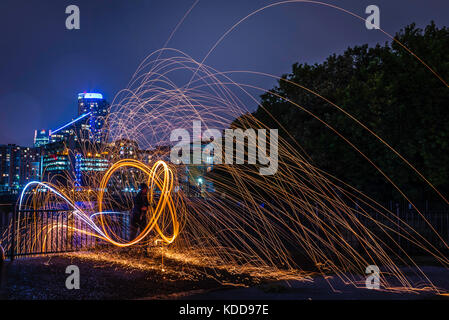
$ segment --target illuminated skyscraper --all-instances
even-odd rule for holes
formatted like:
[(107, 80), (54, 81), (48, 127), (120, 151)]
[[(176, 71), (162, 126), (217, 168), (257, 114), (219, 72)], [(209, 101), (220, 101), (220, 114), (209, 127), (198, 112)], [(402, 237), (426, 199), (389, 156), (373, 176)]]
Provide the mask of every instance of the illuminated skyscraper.
[(34, 147), (40, 147), (50, 142), (49, 135), (46, 130), (35, 130), (34, 143)]
[(109, 105), (100, 93), (80, 93), (78, 96), (78, 117), (89, 113), (89, 115), (85, 120), (78, 122), (78, 130), (89, 135), (88, 139), (93, 142), (105, 142), (108, 129), (107, 122), (107, 118)]
[(82, 143), (86, 142), (101, 143), (106, 142), (108, 128), (107, 125), (107, 118), (109, 105), (100, 93), (80, 93), (78, 96), (78, 117), (56, 129), (50, 131), (50, 143), (61, 141), (67, 141), (71, 140)]

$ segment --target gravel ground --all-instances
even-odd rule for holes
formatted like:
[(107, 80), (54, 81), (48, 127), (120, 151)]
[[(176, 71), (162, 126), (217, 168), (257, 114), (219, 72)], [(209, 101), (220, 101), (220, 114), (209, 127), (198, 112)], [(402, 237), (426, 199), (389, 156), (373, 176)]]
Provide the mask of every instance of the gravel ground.
[[(186, 273), (181, 269), (168, 272), (163, 272), (159, 261), (143, 257), (139, 258), (139, 267), (131, 266), (124, 263), (99, 259), (91, 253), (82, 254), (64, 255), (45, 257), (21, 259), (6, 263), (5, 274), (6, 282), (1, 291), (2, 299), (38, 299), (68, 299), (72, 300), (111, 299), (165, 298), (178, 297), (192, 293), (202, 293), (209, 290), (224, 287), (213, 278), (206, 276), (202, 273)], [(80, 290), (68, 290), (65, 285), (66, 278), (70, 275), (65, 273), (66, 267), (70, 265), (78, 265), (80, 272)]]
[[(311, 300), (334, 299), (444, 299), (448, 298), (430, 293), (422, 294), (401, 294), (354, 288), (341, 283), (335, 278), (330, 281), (335, 290), (331, 290), (328, 282), (321, 278), (315, 278), (311, 281), (269, 282), (254, 278), (246, 274), (237, 274), (222, 270), (201, 268), (172, 261), (163, 261), (145, 256), (141, 251), (117, 250), (110, 252), (100, 251), (68, 254), (34, 258), (20, 259), (5, 264), (4, 280), (0, 290), (0, 299), (21, 300), (101, 300), (134, 299), (255, 299)], [(447, 270), (432, 265), (422, 269), (436, 281), (439, 288), (449, 288), (449, 281), (447, 277)], [(77, 265), (80, 271), (80, 290), (68, 290), (64, 284), (68, 276), (65, 272), (68, 265)], [(404, 272), (413, 274), (412, 270), (404, 268)]]

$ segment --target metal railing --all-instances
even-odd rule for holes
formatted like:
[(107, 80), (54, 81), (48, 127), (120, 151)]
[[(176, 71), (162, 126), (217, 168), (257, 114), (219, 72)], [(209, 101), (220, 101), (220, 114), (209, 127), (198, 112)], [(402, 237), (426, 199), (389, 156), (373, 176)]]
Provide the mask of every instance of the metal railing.
[[(87, 223), (80, 219), (70, 210), (25, 210), (15, 211), (11, 205), (11, 210), (0, 212), (0, 244), (4, 249), (6, 258), (10, 258), (86, 250), (107, 242), (94, 237), (92, 228)], [(449, 210), (448, 206), (424, 203), (418, 207), (420, 211), (424, 216), (424, 220), (408, 203), (396, 203), (390, 202), (384, 205), (391, 212), (386, 217), (368, 208), (364, 208), (367, 216), (356, 215), (357, 221), (377, 236), (381, 237), (385, 245), (393, 247), (392, 241), (396, 242), (403, 249), (411, 253), (424, 253), (413, 244), (406, 237), (410, 234), (422, 242), (423, 238), (430, 242), (436, 249), (446, 251), (449, 240)], [(117, 235), (120, 239), (129, 239), (130, 233), (130, 223), (129, 214), (123, 213), (103, 215), (108, 227), (108, 233)], [(353, 233), (341, 230), (346, 241), (355, 248), (359, 245), (357, 239)], [(392, 238), (387, 238), (380, 228), (379, 223), (383, 226), (383, 230), (389, 229), (389, 234)], [(439, 236), (429, 227), (425, 220), (429, 222)], [(402, 236), (395, 233), (397, 230)]]
[[(21, 257), (70, 252), (90, 249), (103, 242), (96, 237), (92, 226), (88, 225), (84, 220), (77, 217), (72, 210), (18, 210), (11, 213), (3, 213), (0, 222), (0, 245), (2, 245), (5, 251), (5, 256), (11, 259)], [(110, 231), (123, 238), (127, 238), (129, 233), (129, 220), (128, 215), (123, 213), (119, 215), (110, 215), (106, 217)]]
[[(428, 255), (423, 248), (430, 245), (441, 252), (448, 253), (449, 237), (449, 207), (443, 204), (430, 203), (424, 202), (417, 205), (419, 212), (407, 202), (394, 202), (390, 201), (383, 206), (390, 211), (387, 213), (380, 213), (371, 209), (365, 208), (366, 216), (360, 214), (356, 214), (358, 222), (369, 230), (384, 243), (386, 247), (395, 248), (398, 250), (403, 250), (409, 254), (416, 255)], [(345, 239), (352, 245), (357, 245), (358, 242), (354, 234), (344, 231)], [(388, 232), (389, 237), (385, 236)], [(351, 226), (356, 230), (355, 226)]]

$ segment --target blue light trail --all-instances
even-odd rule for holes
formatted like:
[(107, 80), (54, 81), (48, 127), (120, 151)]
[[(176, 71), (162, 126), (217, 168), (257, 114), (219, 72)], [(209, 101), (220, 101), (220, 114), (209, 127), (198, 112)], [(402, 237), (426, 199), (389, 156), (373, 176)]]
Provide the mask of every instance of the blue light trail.
[(51, 131), (51, 134), (53, 134), (69, 126), (74, 123), (75, 123), (91, 114), (91, 112), (84, 114), (72, 121), (57, 129), (55, 131)]

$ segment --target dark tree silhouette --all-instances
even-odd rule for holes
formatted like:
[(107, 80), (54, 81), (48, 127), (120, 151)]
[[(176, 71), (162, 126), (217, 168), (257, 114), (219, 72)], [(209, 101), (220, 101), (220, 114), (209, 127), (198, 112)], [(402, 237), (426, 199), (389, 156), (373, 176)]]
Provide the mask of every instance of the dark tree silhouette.
[[(299, 143), (309, 155), (315, 165), (380, 200), (392, 199), (398, 197), (392, 186), (364, 159), (339, 137), (310, 115), (277, 96), (284, 97), (306, 108), (330, 124), (357, 146), (415, 200), (433, 198), (435, 194), (403, 161), (355, 122), (326, 102), (312, 94), (286, 81), (291, 81), (313, 90), (338, 105), (361, 121), (399, 152), (441, 191), (447, 196), (449, 189), (449, 88), (413, 56), (395, 42), (373, 47), (366, 45), (349, 48), (341, 55), (331, 55), (323, 63), (312, 65), (295, 63), (290, 74), (284, 75), (272, 92), (262, 95), (261, 106), (252, 115), (272, 128), (280, 128), (268, 113), (281, 123), (295, 141), (290, 138), (285, 131), (279, 130), (280, 135), (291, 142)], [(412, 24), (406, 27), (396, 34), (396, 38), (424, 61), (444, 79), (449, 82), (449, 30), (445, 27), (438, 29), (432, 21), (423, 31)]]

